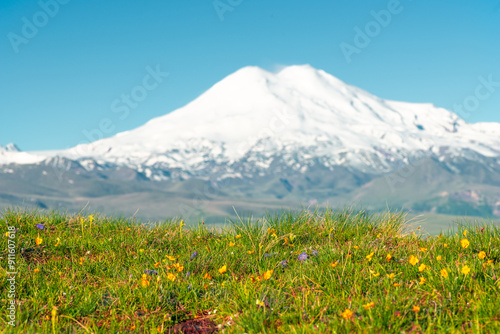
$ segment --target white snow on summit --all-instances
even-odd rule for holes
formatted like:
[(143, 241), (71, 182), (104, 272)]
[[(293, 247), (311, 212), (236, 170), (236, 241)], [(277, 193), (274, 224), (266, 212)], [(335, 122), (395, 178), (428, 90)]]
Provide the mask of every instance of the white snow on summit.
[(37, 155), (25, 152), (21, 152), (17, 146), (12, 143), (8, 143), (5, 147), (0, 145), (0, 165), (13, 164), (30, 164), (38, 162), (44, 160), (46, 157), (42, 155)]

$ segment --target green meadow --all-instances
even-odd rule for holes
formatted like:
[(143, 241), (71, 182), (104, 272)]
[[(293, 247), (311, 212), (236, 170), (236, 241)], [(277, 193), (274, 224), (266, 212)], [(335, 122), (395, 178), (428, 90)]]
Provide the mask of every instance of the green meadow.
[(320, 212), (300, 211), (269, 215), (255, 221), (239, 219), (219, 228), (174, 219), (162, 222), (142, 223), (133, 219), (106, 217), (99, 214), (71, 215), (6, 208), (0, 217), (1, 230), (0, 247), (1, 333), (333, 333), (492, 333), (500, 331), (500, 226), (462, 221), (451, 230), (432, 236), (421, 233), (404, 212), (367, 213), (358, 209), (328, 210)]

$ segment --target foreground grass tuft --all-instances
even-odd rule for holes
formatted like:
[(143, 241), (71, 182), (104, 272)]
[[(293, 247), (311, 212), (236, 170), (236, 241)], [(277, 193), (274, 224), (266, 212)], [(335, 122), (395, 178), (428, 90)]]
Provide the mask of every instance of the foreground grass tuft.
[[(5, 210), (1, 219), (0, 274), (2, 333), (167, 333), (171, 332), (202, 333), (218, 332), (241, 333), (425, 332), (500, 332), (500, 264), (500, 228), (493, 226), (458, 225), (457, 230), (435, 237), (425, 237), (408, 230), (406, 216), (402, 213), (368, 214), (364, 212), (347, 209), (339, 211), (284, 213), (280, 216), (269, 216), (255, 222), (239, 221), (219, 231), (201, 224), (190, 228), (176, 220), (146, 225), (123, 219), (114, 219), (96, 215), (71, 217), (55, 213), (49, 214), (18, 210)], [(15, 286), (17, 297), (15, 327), (8, 324), (10, 279), (8, 259), (8, 240), (15, 240)]]

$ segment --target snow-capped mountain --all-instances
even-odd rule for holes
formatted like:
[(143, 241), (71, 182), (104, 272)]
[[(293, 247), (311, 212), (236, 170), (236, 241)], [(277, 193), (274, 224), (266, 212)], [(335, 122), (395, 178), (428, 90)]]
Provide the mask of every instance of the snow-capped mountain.
[(18, 164), (30, 164), (38, 162), (48, 158), (44, 155), (40, 155), (32, 154), (25, 152), (21, 152), (17, 146), (12, 143), (8, 143), (5, 147), (0, 145), (0, 165), (4, 165), (13, 163)]
[(20, 152), (19, 148), (14, 144), (13, 143), (9, 143), (4, 147), (0, 145), (0, 152)]
[(12, 144), (0, 148), (0, 206), (32, 204), (40, 208), (71, 209), (77, 212), (89, 204), (102, 212), (135, 214), (139, 208), (149, 217), (184, 216), (212, 217), (214, 223), (234, 213), (234, 207), (252, 212), (288, 207), (303, 203), (325, 206), (359, 202), (371, 210), (383, 210), (389, 207), (456, 215), (500, 216), (500, 123), (469, 124), (450, 111), (427, 104), (418, 104), (384, 100), (343, 82), (324, 72), (306, 65), (287, 67), (274, 74), (256, 67), (246, 67), (226, 77), (189, 104), (164, 116), (153, 119), (142, 126), (101, 140), (60, 151), (22, 152)]
[(336, 166), (343, 166), (369, 174), (384, 174), (423, 156), (431, 156), (450, 161), (457, 157), (479, 161), (484, 159), (498, 163), (500, 159), (500, 123), (469, 124), (450, 111), (427, 104), (419, 104), (385, 100), (343, 82), (326, 72), (305, 65), (287, 67), (275, 74), (256, 67), (245, 67), (223, 79), (189, 104), (168, 114), (151, 120), (142, 126), (101, 140), (62, 151), (31, 154), (0, 146), (0, 164), (13, 163), (27, 164), (41, 161), (55, 155), (78, 161), (84, 168), (91, 169), (98, 165), (125, 166), (138, 170), (155, 181), (177, 176), (182, 178), (197, 177), (236, 178), (288, 170), (303, 172), (317, 165), (332, 169)]

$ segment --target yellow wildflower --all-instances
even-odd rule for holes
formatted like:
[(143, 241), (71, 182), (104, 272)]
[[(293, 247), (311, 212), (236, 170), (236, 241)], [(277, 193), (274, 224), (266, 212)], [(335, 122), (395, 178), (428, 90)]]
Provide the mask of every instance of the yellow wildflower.
[(466, 275), (470, 272), (470, 266), (469, 268), (466, 264), (461, 270), (461, 274), (462, 272), (465, 276)]
[(418, 278), (420, 279), (420, 280), (419, 284), (422, 285), (426, 282), (426, 279), (423, 277)]
[(34, 271), (34, 273), (38, 273), (40, 270), (37, 268), (35, 268)]
[(141, 278), (141, 282), (140, 283), (142, 287), (148, 287), (150, 285), (150, 281), (147, 279), (147, 275), (145, 274), (143, 274)]
[(390, 279), (394, 279), (395, 277), (395, 273), (390, 273), (392, 274), (387, 274), (387, 277)]
[(84, 258), (82, 257), (80, 257), (79, 261), (80, 265), (83, 265)]
[(488, 261), (482, 264), (483, 266), (483, 268), (485, 268), (491, 264), (492, 262), (493, 264), (493, 260), (486, 260)]
[(235, 243), (233, 242), (229, 242), (229, 246), (231, 247), (235, 246)]
[(175, 257), (168, 255), (166, 255), (166, 258), (171, 261), (175, 261), (177, 259)]
[(376, 252), (373, 252), (366, 256), (366, 259), (368, 259), (368, 261), (371, 261), (373, 256), (375, 253)]
[(139, 252), (142, 253), (144, 252), (144, 249), (139, 249)]
[(386, 256), (386, 260), (389, 261), (392, 259), (392, 256), (389, 252)]
[(167, 279), (169, 279), (171, 281), (175, 281), (176, 277), (175, 274), (171, 273), (167, 273)]
[(237, 239), (241, 238), (241, 234), (239, 234), (234, 237)]
[(258, 298), (256, 301), (256, 305), (258, 305), (262, 307), (266, 307), (265, 306), (264, 302), (259, 300)]
[(415, 305), (414, 305), (412, 309), (413, 312), (418, 313), (420, 311), (420, 307)]
[(40, 245), (43, 241), (43, 239), (38, 235), (36, 239), (35, 240), (36, 245)]
[(460, 241), (461, 247), (465, 249), (466, 248), (470, 245), (470, 243), (467, 239), (463, 239)]
[(419, 248), (421, 252), (425, 252), (429, 249), (422, 247)]
[(339, 264), (339, 261), (335, 261), (337, 262), (331, 262), (330, 265), (333, 269), (334, 268)]
[(422, 272), (428, 267), (426, 265), (422, 263), (418, 268), (419, 271)]
[(248, 254), (252, 254), (256, 251), (252, 250), (251, 251), (247, 251)]
[(440, 255), (436, 257), (437, 262), (438, 261), (441, 261), (442, 259), (442, 255), (441, 257)]
[(443, 244), (444, 248), (448, 248), (448, 244), (445, 243)]
[(273, 272), (272, 268), (271, 270), (266, 271), (263, 276), (263, 277), (265, 280), (269, 280), (271, 277)]
[(363, 306), (364, 309), (367, 310), (374, 307), (375, 303), (374, 302), (370, 302), (364, 305)]
[(467, 230), (464, 230), (463, 235), (465, 238), (467, 234)]
[(253, 277), (255, 276), (251, 276), (250, 279), (252, 283), (260, 282), (261, 281), (261, 277), (259, 276)]
[(358, 246), (354, 246), (354, 249), (359, 249), (361, 247)]
[(478, 254), (479, 259), (484, 259), (486, 257), (486, 253), (484, 251), (480, 251)]
[(402, 285), (399, 283), (394, 283), (393, 285), (394, 287), (398, 287)]
[(419, 262), (419, 259), (416, 257), (412, 255), (411, 255), (409, 259), (410, 264), (414, 266)]
[(222, 266), (222, 267), (218, 269), (219, 273), (222, 274), (226, 272), (227, 270), (227, 266), (226, 265)]
[(448, 273), (446, 269), (442, 269), (440, 272), (441, 276), (442, 277), (446, 278), (448, 277)]
[(347, 309), (346, 308), (344, 312), (342, 312), (342, 317), (347, 320), (351, 318), (353, 314), (353, 312), (351, 310)]

